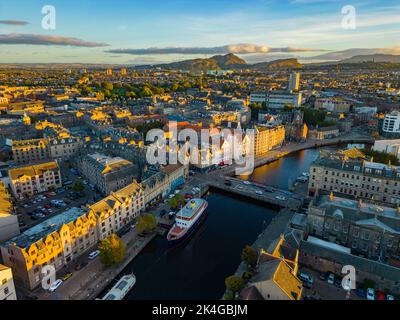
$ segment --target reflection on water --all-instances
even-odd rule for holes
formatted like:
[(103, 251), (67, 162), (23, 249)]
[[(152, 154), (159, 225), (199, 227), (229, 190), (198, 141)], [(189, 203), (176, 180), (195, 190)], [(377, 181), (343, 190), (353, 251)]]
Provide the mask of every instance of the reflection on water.
[(315, 149), (310, 149), (291, 154), (272, 163), (265, 165), (255, 169), (252, 175), (245, 177), (240, 177), (243, 179), (249, 180), (254, 182), (276, 186), (280, 188), (287, 189), (291, 186), (295, 179), (303, 172), (308, 171), (311, 164), (319, 155), (319, 150)]

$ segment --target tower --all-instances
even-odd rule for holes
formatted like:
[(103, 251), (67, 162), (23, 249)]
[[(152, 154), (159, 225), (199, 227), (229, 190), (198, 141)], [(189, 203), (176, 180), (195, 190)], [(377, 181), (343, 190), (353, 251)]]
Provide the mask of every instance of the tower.
[(296, 72), (292, 72), (290, 75), (289, 80), (289, 90), (292, 91), (298, 91), (300, 86), (300, 73)]

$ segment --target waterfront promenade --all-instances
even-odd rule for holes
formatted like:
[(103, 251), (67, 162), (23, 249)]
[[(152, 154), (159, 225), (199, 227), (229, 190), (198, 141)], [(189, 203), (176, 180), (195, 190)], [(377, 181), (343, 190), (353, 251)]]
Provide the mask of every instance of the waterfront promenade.
[(51, 293), (42, 289), (35, 293), (40, 300), (92, 300), (96, 298), (123, 270), (156, 235), (155, 233), (144, 237), (138, 237), (135, 229), (133, 229), (121, 238), (126, 246), (127, 253), (123, 262), (116, 266), (108, 268), (104, 266), (99, 257), (92, 261), (85, 267), (78, 271), (74, 271), (73, 276), (62, 284), (55, 293)]

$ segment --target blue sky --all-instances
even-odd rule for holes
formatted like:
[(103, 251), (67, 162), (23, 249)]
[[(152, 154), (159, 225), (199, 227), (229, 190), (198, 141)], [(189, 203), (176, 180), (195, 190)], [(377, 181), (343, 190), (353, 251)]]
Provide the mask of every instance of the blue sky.
[[(238, 46), (219, 48), (235, 44), (252, 44), (251, 54), (244, 54), (239, 50), (238, 54), (250, 62), (269, 60), (282, 57), (297, 57), (306, 59), (331, 52), (352, 49), (380, 49), (371, 51), (351, 50), (346, 55), (378, 52), (400, 54), (400, 2), (393, 0), (366, 0), (362, 1), (320, 0), (204, 0), (200, 1), (184, 0), (132, 0), (96, 1), (92, 0), (48, 1), (24, 0), (0, 0), (0, 62), (51, 62), (116, 63), (138, 64), (174, 61), (184, 59), (209, 56), (215, 51), (237, 50)], [(56, 30), (44, 30), (41, 26), (42, 15), (41, 8), (49, 3), (56, 8)], [(357, 26), (355, 30), (346, 30), (341, 27), (342, 15), (341, 10), (344, 5), (355, 6)], [(161, 48), (179, 48), (168, 54), (155, 54), (154, 50), (142, 51), (138, 55), (136, 49)], [(182, 48), (194, 48), (200, 48), (200, 54), (183, 54)], [(213, 51), (208, 49), (218, 47)]]

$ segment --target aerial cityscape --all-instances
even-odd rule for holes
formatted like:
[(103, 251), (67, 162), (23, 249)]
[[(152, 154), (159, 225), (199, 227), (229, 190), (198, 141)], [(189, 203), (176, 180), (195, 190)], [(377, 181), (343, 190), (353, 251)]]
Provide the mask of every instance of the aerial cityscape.
[(217, 301), (215, 305), (194, 310), (154, 304), (153, 315), (243, 315), (248, 312), (247, 303), (254, 300), (292, 301), (317, 300), (400, 300), (400, 6), (397, 1), (285, 0), (123, 1), (53, 1), (45, 5), (40, 1), (0, 1), (0, 300), (41, 300), (206, 301)]

